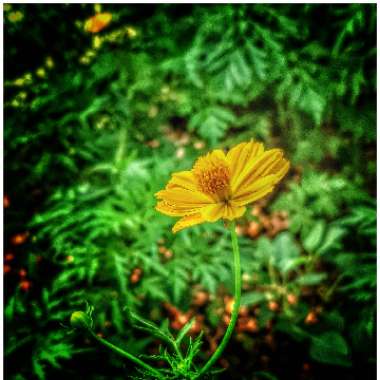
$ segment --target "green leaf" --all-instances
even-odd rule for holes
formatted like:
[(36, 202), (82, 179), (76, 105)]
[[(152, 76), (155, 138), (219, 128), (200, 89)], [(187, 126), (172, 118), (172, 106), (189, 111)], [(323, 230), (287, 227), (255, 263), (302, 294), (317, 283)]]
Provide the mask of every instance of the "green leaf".
[(318, 254), (322, 255), (323, 254), (328, 253), (332, 250), (341, 247), (341, 238), (345, 235), (346, 231), (345, 229), (333, 226), (329, 228), (324, 239), (323, 240), (322, 244), (317, 248), (315, 252)]
[(296, 283), (297, 283), (302, 286), (311, 286), (316, 285), (320, 283), (327, 278), (327, 274), (325, 273), (308, 273), (301, 276), (296, 279)]
[(349, 367), (351, 366), (351, 362), (349, 356), (349, 349), (347, 344), (345, 340), (339, 333), (332, 331), (321, 334), (317, 337), (312, 337), (310, 351), (310, 356), (315, 360), (324, 363)]
[(266, 300), (266, 296), (265, 293), (258, 292), (252, 291), (253, 292), (244, 293), (241, 298), (241, 305), (248, 306), (252, 306), (260, 303)]
[(326, 226), (324, 221), (318, 221), (313, 227), (312, 229), (303, 241), (303, 245), (307, 252), (315, 252), (322, 240), (325, 230)]

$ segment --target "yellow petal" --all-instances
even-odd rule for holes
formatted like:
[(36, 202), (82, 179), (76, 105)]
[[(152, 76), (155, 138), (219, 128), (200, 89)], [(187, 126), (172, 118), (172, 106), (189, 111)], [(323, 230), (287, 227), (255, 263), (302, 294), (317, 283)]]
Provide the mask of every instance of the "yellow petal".
[(231, 204), (235, 206), (242, 206), (247, 205), (257, 200), (262, 198), (274, 190), (274, 186), (268, 186), (270, 187), (265, 187), (258, 191), (239, 198), (238, 200), (234, 200), (230, 201)]
[(192, 171), (182, 171), (173, 174), (172, 177), (167, 186), (168, 189), (178, 187), (194, 191), (198, 191), (198, 187), (196, 181), (196, 180)]
[(168, 203), (177, 205), (178, 204), (197, 207), (206, 205), (214, 202), (211, 197), (198, 191), (193, 191), (185, 189), (179, 188), (172, 188), (168, 189), (162, 190), (156, 193), (156, 197), (163, 200), (166, 200)]
[(209, 205), (205, 207), (201, 210), (202, 215), (205, 220), (209, 222), (214, 222), (219, 219), (223, 217), (225, 204), (223, 203), (214, 203), (216, 204)]
[(268, 175), (255, 181), (249, 184), (244, 186), (240, 186), (234, 194), (232, 199), (236, 201), (240, 201), (240, 198), (249, 196), (265, 187), (272, 186), (277, 182), (277, 176), (275, 175)]
[(277, 179), (277, 181), (276, 183), (280, 181), (287, 173), (289, 171), (290, 165), (289, 161), (282, 159), (276, 166), (276, 167), (272, 169), (272, 172), (276, 175)]
[(176, 217), (177, 216), (184, 216), (193, 214), (198, 213), (201, 207), (193, 208), (185, 207), (181, 205), (177, 206), (173, 205), (170, 204), (165, 201), (161, 201), (156, 205), (155, 209), (163, 214), (170, 216)]
[(233, 205), (230, 203), (225, 206), (223, 218), (225, 219), (232, 220), (240, 217), (245, 213), (246, 209), (246, 207), (244, 206), (239, 206)]
[(242, 216), (246, 210), (246, 207), (242, 206), (238, 206), (227, 203), (219, 203), (207, 206), (200, 211), (204, 219), (209, 222), (214, 222), (222, 218), (232, 220), (238, 218)]
[(197, 213), (192, 215), (185, 216), (178, 221), (177, 222), (172, 228), (172, 232), (175, 233), (185, 228), (186, 228), (205, 222), (201, 214)]
[(231, 169), (232, 175), (231, 181), (233, 182), (239, 174), (240, 174), (247, 163), (250, 162), (256, 157), (260, 155), (264, 152), (263, 144), (251, 141), (247, 143), (241, 143), (229, 150), (226, 157)]
[(267, 151), (256, 157), (247, 163), (241, 172), (236, 175), (231, 183), (231, 188), (232, 194), (241, 186), (249, 183), (262, 176), (265, 171), (269, 168), (277, 161), (282, 159), (283, 154), (281, 150), (277, 149), (274, 149)]

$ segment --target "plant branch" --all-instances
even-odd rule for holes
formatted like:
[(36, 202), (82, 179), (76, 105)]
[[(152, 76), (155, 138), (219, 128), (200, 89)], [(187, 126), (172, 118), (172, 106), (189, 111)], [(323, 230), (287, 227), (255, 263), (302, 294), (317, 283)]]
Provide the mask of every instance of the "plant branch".
[(90, 329), (88, 331), (95, 340), (112, 351), (118, 354), (118, 355), (128, 359), (141, 367), (145, 368), (147, 370), (156, 376), (160, 379), (164, 379), (164, 377), (160, 372), (149, 365), (135, 356), (124, 350), (116, 346), (104, 339), (98, 336)]

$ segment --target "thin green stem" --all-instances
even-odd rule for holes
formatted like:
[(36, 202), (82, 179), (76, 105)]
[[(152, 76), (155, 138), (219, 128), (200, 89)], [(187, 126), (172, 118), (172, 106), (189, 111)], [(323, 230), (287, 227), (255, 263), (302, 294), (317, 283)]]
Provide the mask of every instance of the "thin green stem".
[(211, 368), (221, 355), (230, 339), (237, 321), (240, 306), (241, 292), (241, 278), (240, 255), (238, 243), (238, 240), (235, 228), (235, 222), (231, 222), (230, 227), (233, 255), (234, 288), (234, 302), (230, 322), (223, 338), (220, 344), (213, 354), (204, 366), (198, 373), (194, 378), (195, 380), (201, 376)]
[(164, 379), (164, 377), (160, 372), (130, 353), (116, 346), (104, 339), (98, 336), (90, 329), (88, 330), (92, 337), (101, 344), (119, 355), (130, 360), (141, 367), (145, 368), (147, 370), (156, 376), (160, 379)]
[(181, 351), (180, 348), (175, 341), (174, 341), (172, 345), (174, 350), (180, 359), (182, 360), (184, 359)]

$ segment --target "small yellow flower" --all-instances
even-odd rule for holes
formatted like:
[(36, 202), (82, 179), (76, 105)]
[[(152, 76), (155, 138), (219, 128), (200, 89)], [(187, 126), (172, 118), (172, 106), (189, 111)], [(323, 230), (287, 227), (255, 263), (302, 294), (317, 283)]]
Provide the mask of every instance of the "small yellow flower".
[(36, 71), (36, 75), (41, 78), (44, 78), (46, 76), (46, 72), (44, 68), (42, 67), (38, 68)]
[(18, 87), (22, 87), (25, 83), (25, 80), (22, 78), (18, 78), (14, 80), (13, 83), (14, 85)]
[(92, 45), (94, 49), (99, 49), (101, 46), (103, 42), (103, 40), (100, 36), (96, 35), (96, 37), (95, 35), (92, 41)]
[(13, 23), (16, 23), (22, 21), (23, 17), (24, 19), (24, 15), (23, 13), (19, 11), (14, 11), (16, 12), (10, 12), (8, 15), (8, 20)]
[(128, 37), (132, 39), (136, 37), (137, 36), (137, 32), (136, 29), (135, 29), (132, 27), (127, 27), (126, 30)]
[(91, 33), (97, 33), (106, 28), (111, 21), (112, 19), (112, 14), (108, 12), (103, 12), (105, 13), (98, 13), (95, 15), (86, 20), (84, 27), (85, 31)]
[(229, 150), (226, 155), (222, 150), (215, 150), (198, 159), (191, 170), (174, 173), (164, 190), (159, 191), (155, 196), (159, 199), (155, 209), (166, 215), (181, 218), (174, 226), (172, 230), (175, 233), (185, 228), (198, 224), (208, 222), (214, 222), (220, 219), (232, 220), (240, 217), (245, 213), (247, 205), (262, 198), (271, 192), (276, 184), (285, 176), (291, 164), (283, 157), (283, 151), (279, 149), (264, 150), (263, 144), (253, 141), (241, 143)]
[(55, 64), (53, 58), (50, 56), (48, 56), (45, 61), (45, 63), (46, 67), (50, 69), (54, 68)]

